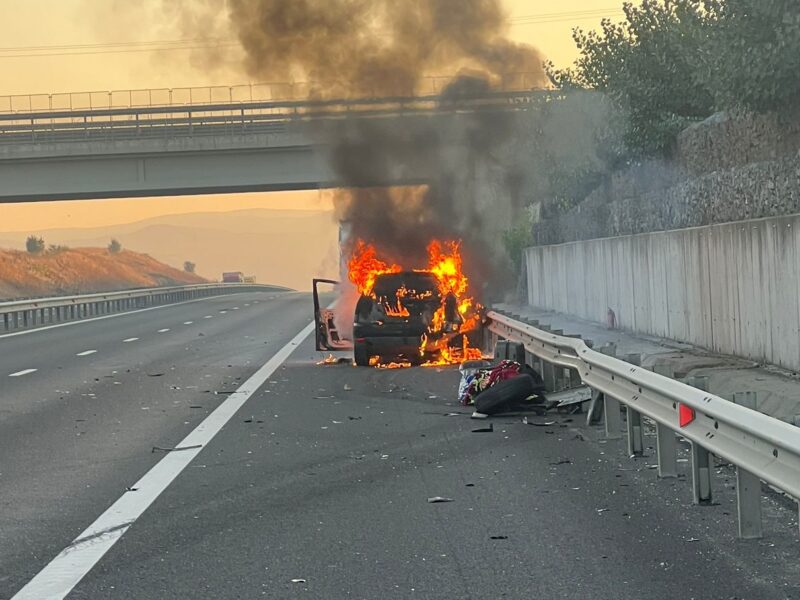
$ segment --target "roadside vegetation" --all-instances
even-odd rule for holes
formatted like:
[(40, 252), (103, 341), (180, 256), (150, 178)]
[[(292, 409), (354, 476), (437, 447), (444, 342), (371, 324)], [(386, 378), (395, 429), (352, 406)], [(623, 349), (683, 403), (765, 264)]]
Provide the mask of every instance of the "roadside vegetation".
[(722, 110), (741, 109), (758, 112), (782, 109), (796, 104), (800, 98), (800, 14), (796, 0), (645, 0), (640, 6), (624, 3), (625, 20), (618, 23), (603, 19), (599, 33), (576, 28), (572, 34), (580, 55), (572, 68), (560, 69), (550, 62), (546, 70), (554, 85), (561, 90), (589, 89), (605, 93), (627, 117), (624, 140), (633, 156), (665, 155), (670, 151), (679, 132), (689, 125)]

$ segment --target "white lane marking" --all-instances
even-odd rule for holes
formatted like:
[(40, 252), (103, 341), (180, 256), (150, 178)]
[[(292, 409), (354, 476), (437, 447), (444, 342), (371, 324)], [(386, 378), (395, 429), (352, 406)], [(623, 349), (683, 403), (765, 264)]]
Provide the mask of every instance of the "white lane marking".
[(230, 296), (235, 294), (221, 294), (221, 295), (190, 300), (167, 305), (151, 307), (129, 311), (73, 321), (45, 326), (27, 330), (4, 334), (0, 335), (0, 339), (33, 334), (44, 331), (65, 327), (73, 326), (91, 322), (122, 317), (155, 310), (162, 310), (177, 306), (211, 300), (218, 298)]
[(227, 314), (227, 311), (225, 310), (220, 310), (220, 312), (219, 310), (220, 314)]
[(141, 338), (136, 337), (133, 337), (123, 340), (123, 343), (130, 343), (136, 341), (137, 341)]
[(237, 310), (241, 309), (237, 306), (233, 307), (233, 310)]
[(194, 322), (192, 321), (187, 321), (182, 324), (186, 325), (190, 325)]
[(210, 319), (214, 317), (211, 315), (207, 315), (202, 318), (206, 319)]
[(249, 307), (250, 305), (249, 303), (245, 303), (244, 305), (245, 307)]
[(37, 369), (35, 368), (31, 368), (23, 370), (10, 374), (9, 377), (18, 377), (33, 373), (37, 371)]
[(122, 536), (128, 529), (215, 436), (243, 405), (269, 378), (313, 330), (315, 325), (311, 322), (259, 369), (179, 443), (176, 447), (192, 447), (186, 450), (168, 453), (137, 482), (130, 487), (137, 490), (123, 495), (68, 546), (63, 550), (14, 596), (12, 600), (62, 599), (66, 596)]
[(157, 333), (163, 333), (168, 332), (171, 330), (168, 328), (164, 328), (159, 330), (158, 329)]
[(91, 355), (97, 353), (97, 349), (93, 349), (91, 350), (87, 350), (76, 354), (76, 356), (77, 356), (81, 357)]

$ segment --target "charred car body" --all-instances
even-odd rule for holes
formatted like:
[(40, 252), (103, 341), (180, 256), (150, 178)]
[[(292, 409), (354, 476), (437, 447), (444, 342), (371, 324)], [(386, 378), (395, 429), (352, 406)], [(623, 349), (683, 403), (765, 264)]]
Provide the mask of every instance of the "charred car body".
[(329, 280), (314, 280), (314, 295), (318, 350), (344, 350), (352, 347), (356, 364), (367, 367), (375, 356), (380, 361), (397, 361), (417, 364), (436, 359), (445, 348), (462, 346), (464, 318), (459, 311), (457, 298), (451, 293), (442, 295), (437, 277), (429, 271), (401, 271), (377, 275), (370, 294), (361, 294), (354, 310), (352, 341), (343, 339), (335, 327), (334, 311), (319, 307), (317, 282), (335, 283)]

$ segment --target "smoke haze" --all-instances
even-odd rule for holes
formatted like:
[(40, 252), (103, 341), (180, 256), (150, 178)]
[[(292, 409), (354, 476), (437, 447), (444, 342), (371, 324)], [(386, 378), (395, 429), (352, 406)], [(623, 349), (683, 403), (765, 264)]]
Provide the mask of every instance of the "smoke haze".
[[(507, 40), (507, 18), (499, 0), (228, 0), (224, 5), (230, 29), (244, 51), (244, 69), (254, 81), (313, 81), (309, 96), (322, 98), (406, 96), (423, 91), (426, 75), (460, 74), (443, 92), (443, 102), (456, 102), (508, 83), (510, 75), (525, 73), (525, 88), (544, 86), (542, 58), (534, 48)], [(427, 243), (434, 237), (463, 239), (467, 266), (484, 281), (494, 274), (493, 264), (504, 263), (498, 237), (509, 226), (524, 199), (520, 197), (520, 180), (525, 168), (503, 151), (515, 131), (513, 113), (487, 109), (467, 112), (451, 110), (445, 114), (381, 119), (353, 118), (318, 125), (315, 133), (328, 149), (328, 157), (338, 177), (337, 215), (350, 224), (352, 236), (368, 240), (394, 261), (415, 265), (424, 260)], [(223, 5), (206, 0), (176, 3), (165, 1), (171, 19), (178, 19), (185, 34), (201, 36), (206, 23), (218, 23), (210, 7)], [(419, 187), (376, 187), (399, 178)], [(507, 164), (498, 161), (498, 155), (505, 155)], [(208, 63), (219, 60), (218, 52)]]

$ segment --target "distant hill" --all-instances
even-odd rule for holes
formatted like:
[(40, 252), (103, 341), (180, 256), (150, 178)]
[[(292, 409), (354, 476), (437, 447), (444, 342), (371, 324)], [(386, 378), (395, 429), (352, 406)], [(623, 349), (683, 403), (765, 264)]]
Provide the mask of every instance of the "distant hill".
[(0, 250), (0, 298), (11, 298), (76, 294), (144, 287), (201, 283), (205, 281), (202, 277), (182, 271), (159, 262), (148, 255), (126, 250), (111, 255), (106, 248), (76, 248), (38, 255), (33, 255), (23, 251), (9, 250)]
[(98, 228), (75, 228), (0, 234), (0, 247), (24, 248), (25, 238), (30, 234), (41, 235), (47, 244), (60, 244), (72, 247), (87, 246), (105, 247), (112, 237), (118, 239), (124, 248), (145, 252), (163, 263), (180, 266), (187, 260), (196, 263), (197, 273), (211, 280), (219, 280), (223, 271), (239, 271), (256, 276), (258, 282), (276, 284), (302, 290), (308, 290), (313, 276), (337, 277), (338, 271), (338, 228), (330, 212), (291, 210), (251, 209), (227, 212), (168, 215), (127, 224)]

